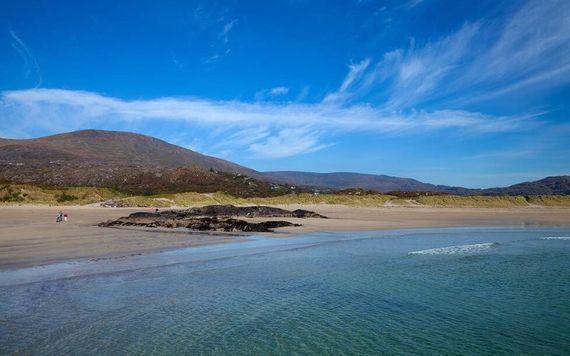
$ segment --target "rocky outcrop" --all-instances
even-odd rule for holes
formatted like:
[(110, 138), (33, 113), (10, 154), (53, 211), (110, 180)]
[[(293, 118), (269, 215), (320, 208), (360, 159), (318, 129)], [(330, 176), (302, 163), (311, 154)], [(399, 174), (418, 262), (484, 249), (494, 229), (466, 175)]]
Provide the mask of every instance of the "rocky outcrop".
[(182, 227), (198, 231), (217, 231), (232, 232), (236, 231), (249, 232), (272, 232), (276, 228), (290, 226), (302, 226), (300, 225), (285, 221), (268, 221), (256, 223), (243, 220), (230, 218), (226, 219), (219, 219), (215, 217), (205, 217), (181, 219), (180, 220), (172, 219), (156, 219), (155, 217), (148, 216), (135, 218), (128, 217), (102, 223), (98, 225), (102, 227), (127, 226), (133, 226), (148, 227), (152, 228), (161, 227), (171, 228)]
[(326, 216), (311, 211), (299, 209), (291, 211), (279, 208), (264, 206), (254, 206), (238, 207), (231, 205), (211, 205), (208, 206), (192, 208), (180, 211), (167, 211), (161, 214), (171, 215), (173, 213), (177, 216), (205, 216), (228, 217), (247, 217), (251, 218), (262, 217), (283, 217), (306, 218), (326, 218)]
[(250, 218), (271, 217), (308, 218), (327, 218), (315, 212), (300, 209), (292, 211), (266, 206), (259, 206), (237, 207), (230, 205), (213, 205), (182, 210), (168, 210), (160, 212), (135, 212), (126, 217), (101, 223), (98, 226), (105, 227), (128, 226), (177, 228), (181, 227), (199, 231), (221, 231), (230, 232), (234, 231), (253, 232), (271, 232), (276, 228), (301, 225), (282, 220), (274, 221), (253, 222), (234, 218), (238, 217)]
[(126, 202), (116, 199), (112, 199), (99, 203), (100, 208), (101, 207), (112, 208), (119, 208), (132, 207), (132, 205), (131, 205)]

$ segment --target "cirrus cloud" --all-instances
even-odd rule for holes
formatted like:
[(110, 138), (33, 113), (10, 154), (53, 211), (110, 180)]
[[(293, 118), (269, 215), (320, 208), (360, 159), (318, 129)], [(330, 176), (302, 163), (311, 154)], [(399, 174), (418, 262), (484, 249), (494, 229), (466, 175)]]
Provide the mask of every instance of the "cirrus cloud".
[(148, 122), (163, 123), (163, 127), (176, 124), (177, 129), (199, 127), (204, 128), (224, 137), (224, 146), (242, 150), (261, 158), (291, 156), (320, 150), (331, 144), (331, 137), (353, 132), (393, 134), (412, 134), (429, 130), (460, 130), (479, 133), (509, 131), (527, 129), (536, 122), (537, 114), (510, 116), (495, 116), (459, 110), (417, 111), (391, 111), (366, 104), (357, 104), (349, 106), (341, 106), (324, 102), (312, 104), (227, 101), (220, 101), (191, 97), (167, 97), (145, 100), (125, 100), (91, 92), (56, 89), (31, 89), (2, 92), (0, 103), (0, 133), (4, 136), (14, 136), (32, 126), (51, 133), (94, 127), (106, 127), (111, 123), (115, 126), (126, 126)]

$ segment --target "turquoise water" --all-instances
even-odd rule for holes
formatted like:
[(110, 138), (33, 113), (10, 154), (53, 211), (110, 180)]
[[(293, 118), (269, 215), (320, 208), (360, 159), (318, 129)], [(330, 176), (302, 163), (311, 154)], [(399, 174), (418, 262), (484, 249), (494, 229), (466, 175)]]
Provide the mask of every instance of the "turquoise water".
[(355, 233), (322, 234), (284, 239), (258, 238), (241, 243), (182, 250), (123, 259), (82, 262), (0, 273), (0, 353), (47, 354), (219, 354), (223, 355), (320, 354), (463, 354), (470, 355), (501, 354), (558, 355), (570, 353), (570, 229), (523, 227), (436, 229)]

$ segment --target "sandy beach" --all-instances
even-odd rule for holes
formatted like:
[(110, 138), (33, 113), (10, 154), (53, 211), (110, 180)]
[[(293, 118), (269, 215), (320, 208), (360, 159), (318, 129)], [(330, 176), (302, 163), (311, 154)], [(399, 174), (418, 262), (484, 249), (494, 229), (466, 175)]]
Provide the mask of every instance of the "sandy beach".
[[(0, 208), (0, 270), (5, 270), (53, 263), (68, 260), (126, 256), (168, 249), (238, 241), (233, 235), (221, 235), (195, 234), (185, 231), (135, 230), (96, 227), (98, 223), (130, 214), (136, 211), (152, 211), (147, 208), (109, 208), (89, 207), (5, 206)], [(336, 205), (289, 205), (280, 207), (288, 209), (301, 208), (314, 211), (329, 217), (329, 219), (285, 219), (303, 225), (302, 227), (283, 228), (272, 234), (263, 234), (275, 237), (282, 237), (319, 231), (348, 231), (432, 227), (518, 225), (538, 225), (555, 226), (570, 225), (570, 209), (566, 208), (428, 208), (424, 207), (412, 208), (405, 207), (359, 208)], [(55, 223), (56, 214), (59, 209), (65, 211), (71, 216), (67, 223)]]

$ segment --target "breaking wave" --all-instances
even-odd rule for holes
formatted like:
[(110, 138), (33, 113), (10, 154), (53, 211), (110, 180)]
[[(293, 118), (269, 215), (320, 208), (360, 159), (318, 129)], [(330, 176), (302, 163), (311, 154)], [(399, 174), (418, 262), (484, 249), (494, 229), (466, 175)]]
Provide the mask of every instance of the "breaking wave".
[(491, 243), (485, 243), (466, 245), (461, 245), (430, 249), (409, 252), (408, 255), (445, 255), (468, 254), (472, 254), (484, 251), (495, 247), (500, 244), (493, 242)]
[(541, 237), (540, 240), (570, 240), (570, 236), (548, 236), (546, 237)]

